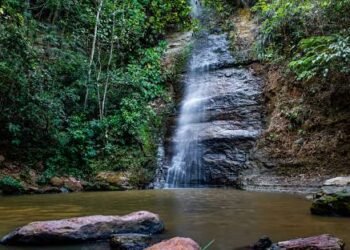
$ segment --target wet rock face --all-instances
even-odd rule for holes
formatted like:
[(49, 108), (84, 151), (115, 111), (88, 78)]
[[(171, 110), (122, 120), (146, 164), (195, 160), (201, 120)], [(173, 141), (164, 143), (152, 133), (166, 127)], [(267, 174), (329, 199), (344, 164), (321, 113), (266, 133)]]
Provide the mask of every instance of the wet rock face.
[(227, 34), (222, 32), (218, 29), (212, 29), (210, 23), (210, 13), (206, 13), (197, 1), (192, 0), (193, 17), (197, 17), (203, 28), (194, 34), (193, 48), (186, 72), (181, 83), (184, 87), (183, 100), (180, 106), (176, 123), (176, 128), (168, 144), (172, 148), (164, 150), (170, 154), (165, 164), (166, 174), (165, 186), (174, 187), (203, 185), (237, 185), (238, 176), (241, 170), (245, 168), (251, 150), (262, 129), (262, 81), (254, 76), (246, 69), (235, 68), (237, 61), (230, 51), (230, 46)]
[[(175, 153), (185, 148), (182, 160), (187, 172), (186, 177), (183, 181), (190, 184), (237, 185), (237, 178), (241, 170), (245, 168), (249, 155), (250, 151), (253, 147), (262, 130), (262, 105), (261, 94), (262, 82), (258, 79), (251, 75), (249, 71), (238, 69), (223, 69), (194, 76), (191, 80), (192, 84), (188, 90), (192, 93), (198, 91), (202, 91), (206, 92), (205, 96), (189, 100), (184, 102), (182, 107), (183, 111), (181, 116), (177, 122), (186, 124), (179, 127), (177, 131), (177, 135), (172, 139), (171, 145), (175, 145), (175, 148), (168, 150), (168, 152)], [(169, 166), (174, 162), (168, 162)]]
[(58, 245), (76, 243), (87, 241), (110, 239), (113, 234), (138, 233), (141, 234), (154, 234), (162, 232), (164, 230), (164, 226), (158, 215), (146, 211), (142, 211), (123, 216), (91, 216), (60, 220), (52, 221), (34, 222), (19, 228), (9, 234), (2, 239), (1, 243), (8, 245)]
[(146, 249), (147, 250), (200, 250), (200, 247), (196, 242), (189, 238), (184, 238), (176, 237), (171, 239), (154, 245)]

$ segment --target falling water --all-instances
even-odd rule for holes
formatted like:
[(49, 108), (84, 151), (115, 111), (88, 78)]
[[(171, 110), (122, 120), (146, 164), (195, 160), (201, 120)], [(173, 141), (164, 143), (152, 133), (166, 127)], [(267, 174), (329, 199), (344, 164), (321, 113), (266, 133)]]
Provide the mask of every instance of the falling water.
[[(245, 106), (256, 106), (255, 97), (258, 92), (255, 85), (244, 86), (248, 81), (252, 81), (252, 77), (247, 72), (232, 68), (234, 60), (229, 50), (227, 35), (207, 28), (207, 20), (199, 0), (191, 0), (192, 15), (200, 20), (202, 28), (200, 32), (196, 32), (192, 53), (188, 64), (188, 68), (184, 78), (185, 88), (183, 100), (180, 106), (180, 110), (175, 133), (172, 139), (173, 147), (173, 155), (167, 173), (165, 186), (169, 188), (178, 187), (196, 186), (211, 183), (224, 168), (229, 169), (227, 176), (233, 173), (233, 180), (236, 175), (235, 169), (241, 166), (246, 159), (246, 152), (251, 144), (247, 143), (257, 136), (260, 123), (250, 119)], [(230, 114), (247, 121), (242, 125), (238, 122), (230, 119)], [(234, 147), (235, 142), (243, 146)], [(207, 164), (212, 165), (209, 170)], [(213, 145), (217, 148), (213, 151)]]
[[(171, 162), (171, 166), (168, 171), (166, 182), (168, 187), (174, 187), (192, 185), (199, 185), (206, 182), (201, 163), (202, 151), (203, 147), (198, 140), (198, 129), (201, 128), (195, 125), (205, 119), (205, 113), (200, 111), (202, 106), (202, 102), (210, 93), (210, 88), (203, 83), (207, 73), (211, 67), (219, 64), (219, 54), (217, 51), (228, 51), (228, 44), (225, 36), (210, 36), (208, 32), (204, 30), (199, 35), (199, 37), (195, 43), (192, 55), (188, 67), (188, 72), (185, 78), (186, 88), (183, 102), (181, 106), (180, 115), (174, 140), (175, 153)], [(199, 0), (191, 0), (192, 12), (193, 17), (198, 18), (202, 15), (202, 8)], [(225, 55), (230, 60), (230, 55)]]

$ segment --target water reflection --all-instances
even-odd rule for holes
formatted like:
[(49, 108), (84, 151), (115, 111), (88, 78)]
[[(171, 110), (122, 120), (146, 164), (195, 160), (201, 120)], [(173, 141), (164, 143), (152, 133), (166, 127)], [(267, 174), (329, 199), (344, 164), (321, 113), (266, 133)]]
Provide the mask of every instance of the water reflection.
[[(167, 229), (162, 238), (168, 238), (174, 236), (184, 236), (193, 238), (203, 246), (214, 239), (215, 242), (211, 249), (220, 250), (231, 249), (254, 242), (263, 235), (268, 235), (275, 241), (304, 236), (310, 236), (325, 233), (331, 233), (345, 240), (350, 245), (350, 219), (310, 216), (309, 211), (310, 202), (301, 197), (281, 194), (255, 193), (226, 189), (174, 189), (170, 190), (137, 191), (123, 192), (89, 193), (8, 197), (0, 197), (0, 236), (4, 235), (8, 232), (17, 227), (32, 221), (64, 218), (68, 217), (98, 214), (109, 215), (121, 215), (140, 210), (148, 210), (159, 214), (164, 221)], [(108, 244), (101, 244), (95, 245), (90, 244), (83, 246), (57, 247), (42, 249), (73, 250), (108, 249)], [(25, 249), (30, 250), (39, 248), (0, 247), (1, 250), (7, 249), (20, 250)]]

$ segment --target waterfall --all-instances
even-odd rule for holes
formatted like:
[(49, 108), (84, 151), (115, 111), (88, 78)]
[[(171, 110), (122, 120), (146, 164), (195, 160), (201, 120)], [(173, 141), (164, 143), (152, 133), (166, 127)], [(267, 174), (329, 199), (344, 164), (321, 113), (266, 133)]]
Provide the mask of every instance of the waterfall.
[(209, 184), (231, 184), (236, 180), (238, 171), (247, 160), (247, 154), (260, 130), (260, 113), (258, 99), (260, 93), (258, 82), (248, 71), (232, 68), (235, 61), (229, 50), (229, 43), (226, 34), (208, 28), (206, 17), (199, 0), (191, 0), (192, 16), (199, 19), (203, 28), (195, 36), (195, 40), (184, 78), (184, 91), (183, 100), (180, 105), (179, 116), (177, 120), (176, 129), (172, 138), (172, 157), (166, 175), (166, 188), (197, 186)]

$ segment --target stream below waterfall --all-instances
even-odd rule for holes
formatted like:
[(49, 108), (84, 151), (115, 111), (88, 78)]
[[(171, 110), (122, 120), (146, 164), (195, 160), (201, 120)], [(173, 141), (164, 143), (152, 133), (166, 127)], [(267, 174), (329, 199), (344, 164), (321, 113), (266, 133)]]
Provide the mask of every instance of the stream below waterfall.
[[(0, 197), (0, 236), (4, 235), (17, 227), (33, 221), (55, 219), (79, 216), (100, 214), (107, 215), (121, 215), (140, 210), (147, 210), (159, 214), (165, 224), (166, 230), (160, 238), (169, 238), (175, 236), (181, 236), (190, 237), (199, 242), (202, 247), (212, 240), (216, 240), (210, 250), (228, 250), (256, 242), (262, 235), (269, 235), (274, 241), (285, 240), (297, 237), (311, 236), (326, 233), (330, 233), (344, 239), (350, 245), (350, 218), (335, 218), (312, 216), (309, 212), (310, 202), (301, 196), (273, 193), (259, 193), (247, 192), (230, 189), (181, 189), (159, 190), (116, 192), (32, 195), (5, 197)], [(105, 250), (109, 249), (108, 244), (102, 243), (72, 246), (33, 248), (12, 247), (0, 246), (0, 250), (32, 250), (36, 249), (61, 250), (87, 250), (98, 249)]]

